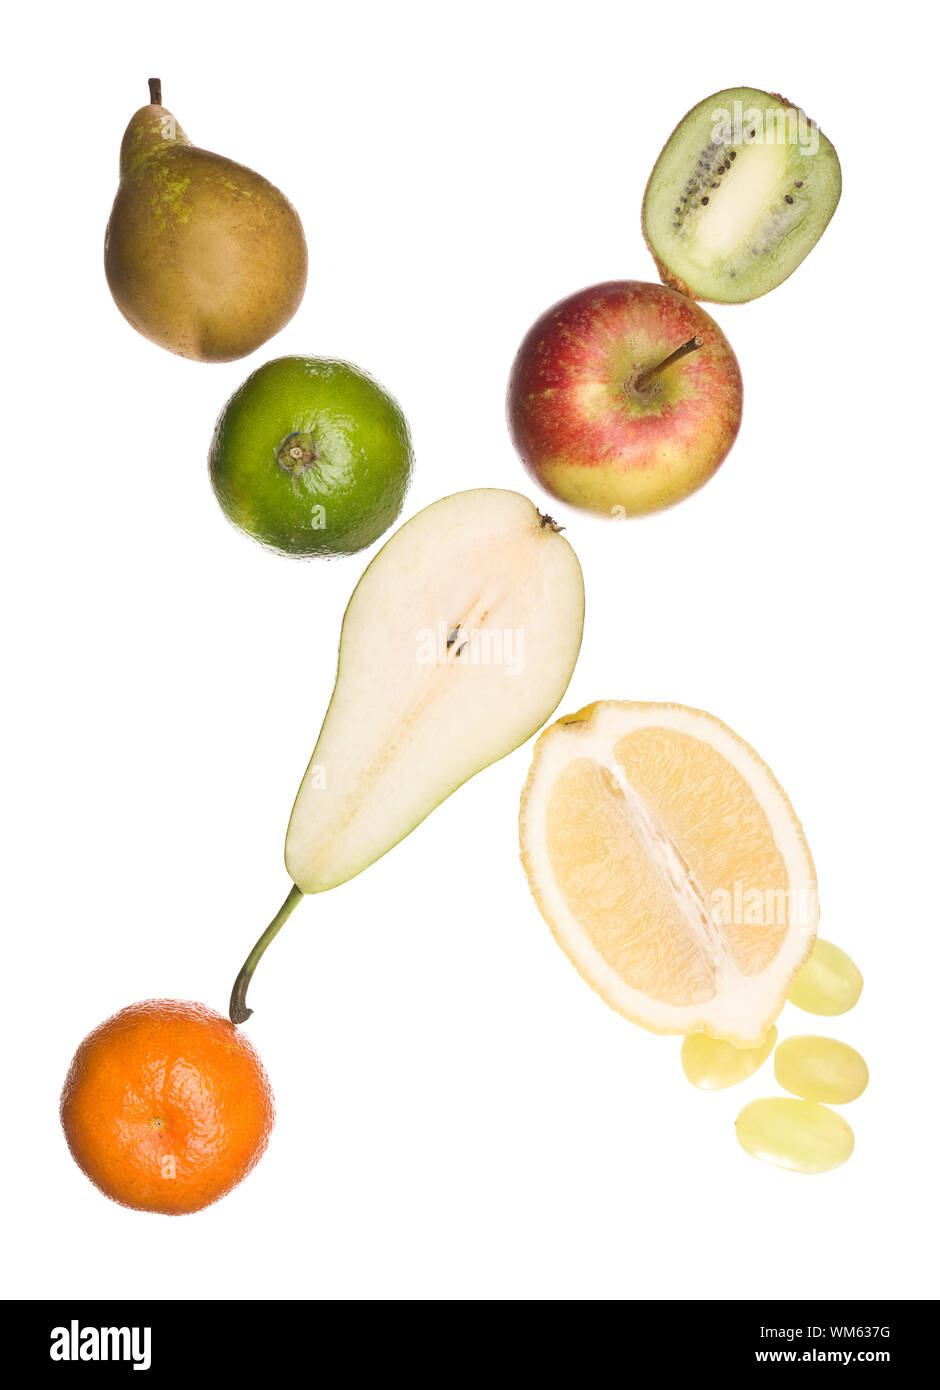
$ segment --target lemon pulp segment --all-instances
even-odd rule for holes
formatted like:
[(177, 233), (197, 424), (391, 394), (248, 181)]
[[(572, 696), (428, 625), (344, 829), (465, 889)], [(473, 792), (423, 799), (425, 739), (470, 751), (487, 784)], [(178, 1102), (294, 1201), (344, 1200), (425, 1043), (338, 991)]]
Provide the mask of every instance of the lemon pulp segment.
[[(618, 741), (614, 753), (632, 787), (653, 811), (689, 866), (707, 907), (721, 918), (722, 935), (738, 969), (745, 974), (758, 973), (774, 958), (789, 924), (790, 908), (787, 872), (767, 815), (745, 778), (714, 748), (702, 740), (670, 728), (648, 728), (631, 733)], [(740, 900), (741, 913), (734, 912), (734, 895)], [(727, 903), (728, 911), (720, 913), (721, 904)]]
[(588, 758), (571, 763), (558, 778), (548, 805), (547, 824), (549, 851), (565, 898), (598, 952), (632, 987), (656, 999), (679, 1004), (699, 1002), (712, 998), (716, 990), (714, 965), (689, 920), (682, 901), (646, 850), (640, 830), (630, 815), (623, 792), (609, 772)]

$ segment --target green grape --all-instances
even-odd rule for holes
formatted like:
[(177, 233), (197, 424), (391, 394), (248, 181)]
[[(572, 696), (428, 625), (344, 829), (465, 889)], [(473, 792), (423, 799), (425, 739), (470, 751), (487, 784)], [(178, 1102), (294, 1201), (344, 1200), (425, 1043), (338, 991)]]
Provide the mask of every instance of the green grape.
[(816, 1035), (796, 1035), (780, 1043), (774, 1058), (775, 1078), (783, 1088), (807, 1100), (833, 1104), (844, 1104), (858, 1098), (866, 1088), (869, 1078), (868, 1068), (862, 1056), (853, 1048), (838, 1040)]
[(847, 1122), (837, 1113), (818, 1103), (786, 1097), (772, 1097), (752, 1101), (741, 1110), (735, 1123), (737, 1139), (743, 1149), (756, 1158), (799, 1173), (821, 1173), (838, 1167), (850, 1157), (854, 1147), (854, 1134)]
[(770, 1055), (777, 1038), (776, 1026), (771, 1026), (763, 1043), (753, 1048), (738, 1048), (726, 1041), (713, 1038), (701, 1032), (689, 1034), (683, 1040), (681, 1051), (681, 1063), (687, 1079), (698, 1088), (705, 1090), (718, 1090), (738, 1084), (754, 1073)]
[(857, 966), (845, 952), (830, 942), (817, 938), (811, 955), (796, 977), (789, 993), (789, 1001), (805, 1011), (818, 1015), (833, 1016), (846, 1012), (856, 1004), (863, 986), (863, 978)]

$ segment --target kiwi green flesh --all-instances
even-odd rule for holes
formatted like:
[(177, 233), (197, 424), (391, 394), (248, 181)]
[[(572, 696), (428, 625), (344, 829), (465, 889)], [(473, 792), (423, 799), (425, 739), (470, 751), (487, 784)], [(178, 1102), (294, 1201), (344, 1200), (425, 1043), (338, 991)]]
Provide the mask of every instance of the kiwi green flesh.
[(841, 171), (835, 148), (801, 109), (779, 97), (750, 87), (723, 90), (699, 103), (675, 128), (653, 169), (643, 202), (643, 230), (664, 282), (696, 298), (721, 303), (745, 302), (767, 293), (788, 277), (816, 244), (834, 212), (841, 194)]

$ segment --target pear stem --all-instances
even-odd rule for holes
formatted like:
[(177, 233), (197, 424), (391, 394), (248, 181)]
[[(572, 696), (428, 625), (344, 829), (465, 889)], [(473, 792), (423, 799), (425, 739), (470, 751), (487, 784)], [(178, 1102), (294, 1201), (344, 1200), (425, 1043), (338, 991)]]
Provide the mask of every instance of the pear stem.
[(148, 83), (150, 94), (150, 103), (156, 105), (162, 105), (162, 88), (161, 79), (157, 77), (148, 78)]
[(703, 345), (704, 339), (702, 335), (698, 335), (691, 338), (674, 351), (656, 366), (641, 374), (635, 383), (636, 389), (641, 390), (664, 370), (691, 353), (699, 349)]
[(282, 905), (249, 954), (236, 979), (230, 998), (229, 1016), (233, 1024), (238, 1025), (245, 1022), (253, 1012), (246, 1004), (246, 996), (248, 987), (254, 972), (262, 956), (304, 895), (297, 885), (293, 885)]

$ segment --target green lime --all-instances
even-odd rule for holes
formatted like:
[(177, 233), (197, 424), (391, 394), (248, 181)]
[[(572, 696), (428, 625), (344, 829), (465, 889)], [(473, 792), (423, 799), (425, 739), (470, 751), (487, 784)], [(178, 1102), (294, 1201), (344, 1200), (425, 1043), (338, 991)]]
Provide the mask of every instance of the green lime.
[(220, 504), (231, 522), (265, 545), (289, 555), (344, 555), (363, 549), (383, 534), (399, 515), (411, 475), (412, 451), (408, 425), (397, 403), (371, 376), (348, 362), (313, 357), (283, 357), (269, 362), (251, 374), (229, 400), (216, 423), (209, 458), (211, 481)]

